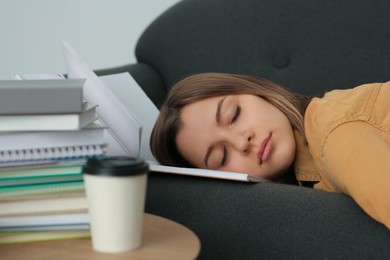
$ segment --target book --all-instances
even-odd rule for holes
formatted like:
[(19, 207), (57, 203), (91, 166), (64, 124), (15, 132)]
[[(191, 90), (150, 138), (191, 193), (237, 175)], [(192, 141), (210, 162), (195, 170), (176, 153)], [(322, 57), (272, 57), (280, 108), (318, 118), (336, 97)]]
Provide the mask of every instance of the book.
[(44, 199), (45, 200), (49, 200), (61, 198), (70, 198), (81, 197), (85, 197), (85, 191), (83, 191), (85, 190), (81, 191), (73, 192), (75, 191), (67, 192), (56, 192), (45, 194), (30, 195), (20, 196), (14, 196), (4, 197), (0, 198), (0, 203), (7, 202), (29, 201), (40, 200)]
[(78, 229), (79, 228), (88, 229), (90, 222), (88, 212), (82, 213), (55, 214), (40, 215), (20, 216), (4, 217), (0, 217), (0, 232), (8, 231), (25, 231), (34, 229), (35, 231), (49, 230), (74, 229), (76, 225)]
[(77, 192), (84, 191), (84, 181), (68, 181), (66, 182), (42, 183), (31, 185), (27, 185), (23, 187), (18, 186), (6, 187), (0, 187), (0, 198), (14, 196), (29, 195), (44, 194), (58, 192), (71, 192), (69, 191)]
[(90, 237), (90, 230), (66, 230), (64, 231), (52, 231), (30, 232), (0, 232), (0, 244), (20, 243), (31, 242), (46, 241), (51, 240), (70, 239)]
[(96, 106), (87, 106), (80, 113), (60, 114), (29, 114), (7, 115), (0, 115), (0, 131), (39, 131), (62, 130), (78, 130), (92, 123), (97, 119), (96, 112)]
[[(96, 111), (100, 122), (107, 126), (104, 139), (107, 144), (107, 154), (114, 155), (125, 155), (133, 157), (141, 157), (148, 160), (152, 160), (153, 156), (149, 147), (149, 136), (159, 113), (157, 108), (129, 73), (122, 73), (103, 76), (99, 77), (92, 71), (88, 65), (72, 47), (66, 42), (62, 42), (67, 68), (68, 79), (75, 79), (82, 78), (86, 79), (84, 86), (84, 98), (90, 103), (98, 106)], [(18, 74), (13, 76), (17, 79), (45, 79), (62, 78), (62, 75), (50, 74)], [(114, 113), (117, 116), (113, 117)]]
[(83, 97), (83, 87), (85, 80), (83, 79), (63, 79), (59, 80), (53, 79), (36, 80), (25, 80), (21, 81), (17, 80), (0, 80), (0, 114), (4, 115), (21, 114), (45, 114), (68, 113), (79, 113), (82, 111)]
[(61, 231), (82, 230), (87, 230), (91, 229), (89, 224), (57, 224), (55, 225), (46, 225), (42, 226), (38, 225), (25, 226), (13, 227), (5, 227), (0, 230), (0, 234), (3, 232), (26, 232), (47, 231)]
[(9, 217), (41, 215), (58, 214), (83, 213), (88, 212), (88, 207), (84, 189), (76, 191), (68, 191), (70, 192), (59, 191), (51, 193), (32, 195), (16, 196), (0, 197), (0, 217)]
[(104, 143), (104, 126), (96, 123), (93, 123), (79, 130), (59, 131), (41, 131), (19, 132), (21, 131), (0, 132), (0, 143), (1, 145), (0, 150), (18, 150), (40, 148), (66, 147), (69, 146), (99, 145)]
[(66, 77), (64, 75), (60, 74), (15, 74), (11, 73), (14, 79), (21, 80), (30, 80), (37, 79), (35, 80), (48, 79), (66, 79)]
[[(142, 131), (140, 147), (139, 156), (145, 160), (152, 160), (154, 159), (149, 146), (149, 139), (154, 125), (159, 114), (159, 110), (135, 81), (133, 77), (127, 72), (125, 73), (121, 73), (102, 76), (99, 77), (111, 90), (119, 99), (124, 104), (126, 108), (134, 114), (143, 126)], [(108, 147), (108, 153), (115, 148), (112, 145)]]
[(13, 161), (1, 162), (0, 165), (0, 169), (2, 168), (19, 167), (38, 166), (49, 165), (53, 165), (55, 162), (55, 160), (47, 159), (45, 160), (36, 160), (18, 161)]
[(7, 187), (18, 187), (22, 188), (28, 185), (45, 184), (58, 183), (67, 182), (82, 181), (84, 176), (76, 174), (74, 175), (67, 175), (61, 176), (63, 175), (51, 176), (45, 176), (33, 177), (29, 176), (24, 178), (1, 178), (0, 187), (0, 188)]
[(0, 168), (0, 182), (8, 180), (20, 179), (31, 178), (43, 177), (64, 176), (78, 176), (82, 174), (82, 166), (85, 162), (85, 160), (78, 160), (72, 160), (54, 161), (50, 164), (21, 166), (5, 167)]
[(187, 176), (191, 176), (222, 179), (229, 180), (247, 182), (271, 182), (270, 180), (248, 174), (243, 173), (215, 170), (195, 168), (177, 167), (167, 166), (161, 165), (153, 161), (148, 161), (150, 171), (155, 172), (184, 175)]
[(50, 163), (50, 160), (82, 159), (84, 158), (97, 157), (104, 156), (106, 144), (101, 144), (99, 145), (93, 145), (71, 146), (64, 147), (42, 148), (29, 149), (11, 150), (4, 151), (0, 150), (0, 168), (15, 166), (22, 164), (28, 165), (30, 164), (38, 164), (41, 160), (43, 165), (45, 163)]
[[(108, 144), (109, 151), (107, 152), (111, 155), (125, 155), (133, 157), (138, 157), (140, 152), (140, 144), (143, 126), (136, 116), (129, 110), (113, 92), (91, 69), (88, 65), (71, 46), (66, 42), (62, 43), (66, 63), (68, 78), (72, 79), (79, 78), (87, 79), (83, 86), (85, 100), (90, 104), (94, 105), (98, 105), (97, 112), (100, 122), (107, 127), (105, 136), (105, 140)], [(131, 94), (126, 98), (132, 98)]]

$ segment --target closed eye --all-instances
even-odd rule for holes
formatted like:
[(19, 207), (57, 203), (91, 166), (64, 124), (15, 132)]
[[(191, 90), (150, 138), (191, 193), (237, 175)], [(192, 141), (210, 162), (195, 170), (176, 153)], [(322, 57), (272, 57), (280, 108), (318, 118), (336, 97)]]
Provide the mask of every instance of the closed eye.
[(231, 124), (232, 124), (237, 121), (237, 120), (239, 117), (241, 113), (241, 107), (239, 106), (237, 106), (236, 111), (233, 118), (232, 119)]

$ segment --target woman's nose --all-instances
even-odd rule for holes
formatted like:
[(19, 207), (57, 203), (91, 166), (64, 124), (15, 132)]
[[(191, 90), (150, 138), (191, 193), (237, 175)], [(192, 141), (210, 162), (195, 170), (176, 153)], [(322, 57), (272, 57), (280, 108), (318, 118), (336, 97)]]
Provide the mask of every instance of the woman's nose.
[(246, 131), (246, 132), (238, 134), (231, 138), (230, 142), (234, 149), (236, 149), (241, 152), (248, 153), (249, 153), (250, 149), (252, 145), (252, 140), (253, 142), (254, 135), (252, 132), (248, 131)]

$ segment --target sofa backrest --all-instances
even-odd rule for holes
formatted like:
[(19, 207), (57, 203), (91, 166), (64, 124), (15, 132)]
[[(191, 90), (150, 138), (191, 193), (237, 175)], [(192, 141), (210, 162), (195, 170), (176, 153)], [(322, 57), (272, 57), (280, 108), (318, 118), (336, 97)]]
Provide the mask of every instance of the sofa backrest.
[(390, 0), (369, 1), (365, 0), (243, 0), (185, 0), (175, 5), (160, 16), (147, 28), (139, 40), (136, 50), (136, 56), (139, 62), (149, 64), (161, 74), (167, 90), (178, 80), (190, 74), (209, 71), (215, 71), (258, 75), (274, 81), (290, 89), (306, 94), (317, 94), (330, 89), (351, 87), (364, 83), (378, 81), (386, 81), (390, 79)]

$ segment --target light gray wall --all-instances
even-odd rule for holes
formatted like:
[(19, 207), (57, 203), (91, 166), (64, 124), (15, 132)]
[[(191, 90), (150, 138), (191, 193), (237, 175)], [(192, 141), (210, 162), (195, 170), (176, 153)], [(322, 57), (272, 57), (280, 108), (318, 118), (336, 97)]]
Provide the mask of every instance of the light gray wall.
[(11, 79), (10, 73), (62, 73), (66, 71), (61, 45), (62, 40), (67, 40), (93, 69), (99, 69), (122, 65), (135, 62), (134, 49), (138, 38), (145, 28), (160, 14), (180, 0), (0, 0), (0, 30), (1, 34), (0, 45), (0, 79)]

